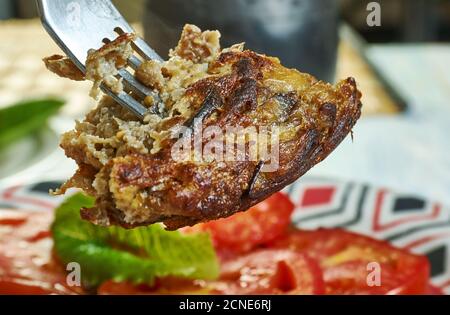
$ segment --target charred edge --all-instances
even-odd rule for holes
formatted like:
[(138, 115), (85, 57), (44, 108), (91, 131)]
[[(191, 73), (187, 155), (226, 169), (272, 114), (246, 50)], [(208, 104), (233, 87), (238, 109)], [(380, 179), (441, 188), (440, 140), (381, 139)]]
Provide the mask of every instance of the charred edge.
[(189, 128), (192, 129), (196, 120), (202, 121), (210, 115), (217, 109), (223, 105), (223, 102), (220, 94), (216, 88), (212, 87), (209, 91), (205, 99), (201, 105), (200, 108), (194, 116), (187, 121), (184, 125)]
[(305, 173), (315, 164), (314, 162), (317, 150), (321, 151), (321, 147), (319, 144), (319, 135), (318, 130), (314, 129), (309, 131), (303, 136), (305, 140), (303, 141), (304, 145), (300, 147), (295, 159), (291, 162), (290, 171), (285, 176), (281, 176), (280, 180), (276, 182), (266, 183), (261, 191), (256, 191), (252, 190), (249, 196), (250, 206), (262, 200), (266, 197), (278, 191), (288, 184), (290, 184)]
[(250, 110), (254, 110), (257, 106), (257, 83), (255, 79), (251, 78), (241, 78), (241, 85), (232, 95), (228, 105), (230, 108), (230, 113), (234, 114), (238, 114), (243, 113)]
[(294, 165), (289, 168), (294, 170), (288, 173), (286, 177), (282, 178), (282, 180), (274, 185), (277, 190), (291, 183), (301, 176), (315, 164), (312, 157), (317, 149), (321, 148), (319, 140), (320, 135), (317, 129), (309, 130), (305, 136), (305, 145), (301, 147), (293, 163)]
[(255, 78), (256, 74), (256, 70), (253, 64), (251, 59), (247, 57), (243, 57), (233, 65), (239, 77), (244, 78), (244, 77), (248, 77)]
[(336, 120), (337, 112), (337, 108), (335, 104), (327, 102), (327, 103), (322, 104), (320, 108), (319, 107), (319, 112), (323, 120), (327, 126), (332, 127), (334, 124)]
[(250, 181), (249, 182), (249, 187), (245, 194), (244, 195), (245, 197), (249, 197), (252, 198), (253, 192), (254, 189), (259, 175), (264, 164), (264, 161), (259, 161), (255, 168), (254, 172)]

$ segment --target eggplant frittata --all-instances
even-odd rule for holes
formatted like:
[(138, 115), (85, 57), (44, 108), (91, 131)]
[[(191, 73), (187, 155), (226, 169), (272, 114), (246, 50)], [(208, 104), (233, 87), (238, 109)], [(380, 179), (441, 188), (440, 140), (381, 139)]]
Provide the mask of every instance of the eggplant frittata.
[[(246, 50), (241, 43), (225, 49), (220, 48), (220, 33), (216, 31), (203, 31), (192, 25), (185, 25), (177, 47), (170, 52), (170, 59), (164, 62), (144, 61), (134, 74), (140, 82), (159, 93), (160, 101), (147, 96), (142, 103), (150, 109), (143, 122), (105, 95), (83, 121), (77, 122), (75, 129), (62, 135), (61, 145), (67, 156), (75, 160), (79, 171), (56, 192), (63, 193), (70, 187), (77, 187), (96, 197), (96, 206), (81, 211), (82, 218), (100, 225), (119, 225), (130, 228), (162, 221), (168, 229), (174, 229), (204, 221), (225, 217), (246, 209), (296, 180), (313, 166), (323, 160), (351, 131), (361, 112), (361, 95), (353, 78), (348, 78), (333, 85), (318, 80), (311, 75), (283, 67), (278, 59)], [(181, 139), (173, 136), (183, 127), (194, 129), (196, 119), (202, 122), (199, 130), (204, 131), (212, 125), (224, 131), (230, 126), (252, 127), (259, 128), (263, 126), (278, 127), (278, 168), (266, 173), (261, 170), (266, 161), (251, 158), (248, 150), (241, 159), (225, 160), (187, 158), (183, 160), (174, 159), (172, 148)], [(87, 79), (94, 81), (93, 96), (97, 96), (99, 84), (104, 83), (117, 93), (123, 89), (122, 81), (116, 78), (117, 69), (126, 66), (126, 61), (132, 52), (131, 43), (134, 39), (133, 34), (124, 34), (98, 50), (89, 52), (86, 74), (80, 73), (69, 60), (61, 56), (52, 56), (44, 60), (48, 68), (61, 76), (79, 80)], [(189, 140), (193, 141), (195, 132)], [(206, 146), (206, 140), (200, 144)]]

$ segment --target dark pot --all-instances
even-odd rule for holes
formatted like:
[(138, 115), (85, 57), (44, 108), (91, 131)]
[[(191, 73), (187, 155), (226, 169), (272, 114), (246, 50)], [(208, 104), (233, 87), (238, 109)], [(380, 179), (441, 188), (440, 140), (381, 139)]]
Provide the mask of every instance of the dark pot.
[(239, 42), (246, 42), (246, 47), (255, 51), (280, 58), (283, 64), (312, 74), (321, 80), (334, 81), (338, 35), (337, 1), (333, 0), (184, 0), (147, 0), (146, 11), (144, 22), (146, 39), (159, 54), (165, 58), (169, 49), (176, 45), (182, 28), (185, 23), (195, 24), (203, 29), (218, 29), (222, 34), (221, 43), (223, 48)]

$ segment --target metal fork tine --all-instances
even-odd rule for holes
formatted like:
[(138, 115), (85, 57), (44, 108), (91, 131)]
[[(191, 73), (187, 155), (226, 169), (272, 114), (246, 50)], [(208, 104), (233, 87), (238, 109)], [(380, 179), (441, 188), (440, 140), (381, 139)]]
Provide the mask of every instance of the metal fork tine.
[[(86, 72), (85, 63), (89, 49), (97, 49), (101, 47), (103, 39), (107, 38), (112, 39), (121, 32), (133, 32), (132, 28), (123, 17), (111, 1), (107, 0), (94, 1), (90, 0), (36, 0), (42, 22), (49, 34), (66, 54), (82, 72)], [(120, 69), (118, 76), (123, 78), (126, 91), (116, 94), (103, 83), (101, 87), (103, 91), (121, 105), (131, 111), (142, 120), (149, 110), (138, 101), (127, 92), (132, 91), (137, 98), (142, 99), (149, 95), (153, 97), (156, 105), (161, 102), (159, 95), (139, 82), (125, 69)], [(145, 43), (143, 39), (139, 38), (131, 45), (142, 58), (163, 61), (154, 50)], [(143, 61), (137, 56), (132, 56), (128, 61), (129, 67), (136, 70)], [(68, 9), (72, 7), (80, 7), (78, 20), (74, 21), (69, 15), (73, 10)], [(96, 28), (94, 33), (91, 28), (94, 24)], [(102, 15), (99, 14), (98, 10), (102, 10)]]
[(138, 37), (134, 42), (134, 46), (136, 50), (141, 56), (147, 60), (155, 60), (161, 62), (164, 60), (149, 46), (148, 45), (142, 38)]
[(120, 77), (122, 77), (124, 82), (126, 85), (128, 87), (134, 92), (141, 98), (145, 98), (146, 96), (156, 94), (152, 90), (142, 84), (133, 77), (128, 71), (123, 68), (118, 71)]
[(112, 98), (118, 103), (136, 115), (139, 119), (143, 120), (145, 116), (148, 112), (148, 109), (141, 104), (140, 102), (136, 101), (133, 97), (128, 94), (124, 92), (122, 92), (118, 94), (116, 94), (104, 85), (102, 85), (102, 89), (104, 93), (108, 95)]
[(140, 65), (143, 62), (140, 59), (133, 55), (129, 58), (128, 63), (132, 69), (136, 70)]

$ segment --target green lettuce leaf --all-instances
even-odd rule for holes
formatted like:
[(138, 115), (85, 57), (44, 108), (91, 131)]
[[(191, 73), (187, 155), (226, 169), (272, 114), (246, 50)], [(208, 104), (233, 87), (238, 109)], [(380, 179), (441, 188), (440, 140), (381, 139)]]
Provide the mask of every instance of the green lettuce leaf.
[(80, 264), (83, 284), (90, 287), (97, 286), (106, 280), (122, 281), (126, 280), (135, 283), (141, 283), (152, 284), (156, 277), (173, 276), (194, 279), (213, 279), (217, 277), (219, 272), (219, 265), (209, 234), (201, 233), (185, 235), (177, 231), (167, 231), (159, 224), (129, 230), (118, 227), (99, 227), (81, 219), (79, 213), (80, 207), (93, 207), (94, 199), (83, 194), (79, 193), (69, 198), (60, 206), (56, 210), (55, 219), (52, 225), (52, 231), (57, 255), (63, 263), (76, 262)]
[(50, 117), (57, 113), (60, 108), (64, 105), (64, 101), (56, 99), (43, 99), (41, 100), (36, 100), (26, 101), (4, 108), (0, 110), (0, 149), (4, 148), (8, 145), (42, 127)]

